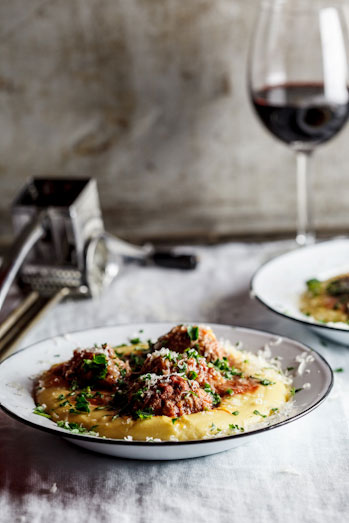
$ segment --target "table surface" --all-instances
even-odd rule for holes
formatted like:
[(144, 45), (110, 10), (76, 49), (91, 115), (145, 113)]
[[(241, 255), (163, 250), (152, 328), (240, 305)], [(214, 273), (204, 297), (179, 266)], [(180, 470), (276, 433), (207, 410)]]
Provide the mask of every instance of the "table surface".
[(21, 343), (22, 347), (44, 338), (70, 331), (105, 325), (145, 321), (192, 321), (225, 323), (262, 329), (301, 340), (320, 352), (334, 368), (342, 367), (345, 372), (335, 374), (335, 386), (327, 401), (311, 414), (284, 428), (273, 431), (236, 449), (209, 457), (173, 462), (146, 462), (117, 459), (87, 452), (58, 437), (38, 431), (17, 422), (0, 412), (0, 523), (49, 521), (54, 523), (63, 521), (136, 523), (189, 521), (194, 522), (233, 522), (324, 522), (345, 520), (349, 511), (349, 430), (349, 392), (347, 380), (349, 369), (349, 348), (324, 341), (305, 327), (277, 316), (249, 297), (249, 281), (255, 270), (278, 251), (287, 248), (289, 243), (262, 244), (229, 243), (217, 246), (196, 248), (201, 258), (200, 266), (193, 272), (168, 271), (160, 268), (130, 266), (124, 269), (112, 286), (100, 299), (64, 303), (51, 310)]

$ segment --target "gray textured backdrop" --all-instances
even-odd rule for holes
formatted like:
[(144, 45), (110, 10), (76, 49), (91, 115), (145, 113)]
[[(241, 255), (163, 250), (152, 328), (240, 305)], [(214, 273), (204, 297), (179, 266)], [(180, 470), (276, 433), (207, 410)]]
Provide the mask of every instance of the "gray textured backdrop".
[[(215, 238), (223, 235), (291, 231), (295, 224), (295, 183), (293, 155), (287, 148), (271, 139), (254, 118), (246, 92), (246, 57), (249, 38), (258, 0), (0, 0), (0, 174), (1, 178), (0, 233), (7, 235), (10, 230), (7, 206), (28, 175), (85, 175), (97, 177), (107, 223), (113, 231), (131, 239), (200, 237)], [(315, 159), (315, 212), (317, 226), (325, 230), (349, 228), (348, 186), (349, 131), (348, 127), (338, 138), (318, 152)]]

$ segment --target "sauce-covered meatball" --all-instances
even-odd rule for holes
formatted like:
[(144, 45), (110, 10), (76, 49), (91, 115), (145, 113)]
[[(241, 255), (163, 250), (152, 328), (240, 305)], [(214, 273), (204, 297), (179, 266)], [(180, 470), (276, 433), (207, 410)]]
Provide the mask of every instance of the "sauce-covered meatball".
[(212, 365), (208, 364), (205, 358), (201, 357), (196, 349), (187, 349), (182, 353), (172, 351), (169, 349), (163, 348), (148, 355), (141, 370), (141, 374), (151, 373), (168, 375), (172, 373), (176, 373), (183, 374), (187, 379), (197, 381), (202, 388), (208, 383), (213, 389), (220, 384), (223, 385), (226, 380)]
[(218, 363), (222, 371), (217, 370), (212, 363), (208, 363), (206, 359), (200, 356), (196, 349), (187, 349), (182, 353), (175, 352), (168, 349), (163, 348), (148, 355), (141, 370), (141, 374), (151, 373), (168, 375), (172, 373), (182, 373), (188, 380), (194, 380), (199, 384), (201, 388), (208, 389), (207, 385), (210, 386), (212, 393), (216, 393), (223, 397), (226, 394), (238, 394), (247, 392), (251, 392), (258, 387), (258, 382), (252, 378), (244, 377), (241, 371), (229, 365), (228, 359), (224, 358)]
[(111, 388), (115, 387), (120, 379), (128, 376), (131, 371), (129, 363), (117, 357), (114, 350), (106, 345), (102, 345), (102, 347), (91, 348), (87, 349), (76, 349), (71, 360), (63, 364), (61, 372), (64, 379), (71, 381), (75, 380), (80, 384), (96, 384), (103, 388)]
[(178, 325), (166, 334), (160, 337), (154, 345), (154, 349), (157, 350), (166, 347), (173, 351), (183, 353), (188, 348), (194, 348), (210, 362), (227, 356), (227, 352), (222, 344), (218, 342), (213, 332), (210, 328), (202, 326), (194, 326)]
[(178, 417), (186, 414), (190, 414), (206, 410), (211, 409), (213, 404), (212, 395), (203, 390), (196, 381), (191, 382), (178, 374), (158, 375), (150, 373), (140, 377), (133, 385), (130, 390), (128, 399), (133, 411), (137, 414), (138, 411), (148, 412), (154, 415), (162, 415), (172, 417)]

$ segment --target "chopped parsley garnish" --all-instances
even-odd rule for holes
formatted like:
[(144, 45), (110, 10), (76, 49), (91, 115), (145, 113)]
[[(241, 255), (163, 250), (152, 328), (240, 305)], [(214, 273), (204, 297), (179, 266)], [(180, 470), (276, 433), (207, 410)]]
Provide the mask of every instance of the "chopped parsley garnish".
[(89, 403), (86, 398), (86, 397), (85, 393), (81, 392), (81, 393), (77, 395), (76, 400), (75, 408), (70, 409), (71, 414), (72, 413), (79, 413), (84, 412), (88, 413), (90, 412)]
[(130, 343), (133, 345), (137, 345), (141, 343), (141, 341), (139, 337), (134, 338), (130, 339)]
[(47, 418), (50, 419), (51, 419), (51, 415), (50, 415), (45, 412), (45, 407), (42, 405), (38, 405), (33, 409), (33, 413)]
[(277, 412), (278, 412), (279, 409), (277, 408), (272, 408), (271, 411), (273, 414)]
[(319, 295), (321, 291), (321, 282), (317, 279), (314, 278), (307, 281), (306, 284), (309, 292), (315, 296)]
[(141, 398), (145, 395), (144, 394), (147, 390), (147, 388), (141, 388), (137, 390), (133, 395), (134, 398)]
[(292, 367), (287, 367), (287, 371), (291, 371), (294, 370), (295, 367), (291, 366)]
[(232, 415), (236, 416), (239, 415), (239, 411), (234, 411), (233, 410)]
[(176, 353), (169, 350), (168, 353), (163, 356), (164, 361), (165, 360), (169, 360), (170, 362), (175, 361), (176, 361), (177, 357), (178, 357)]
[(297, 389), (293, 387), (290, 390), (291, 396), (293, 396), (297, 393), (303, 390), (303, 388), (302, 387)]
[(176, 422), (177, 421), (181, 418), (177, 417), (176, 418), (172, 418), (171, 422), (172, 420), (172, 424), (175, 424)]
[(197, 350), (189, 347), (190, 348), (185, 349), (185, 351), (184, 351), (187, 355), (188, 359), (193, 358), (197, 360), (199, 357), (200, 356)]
[(187, 371), (187, 367), (188, 367), (186, 363), (182, 360), (179, 362), (178, 362), (177, 366), (182, 372), (186, 372)]
[(216, 369), (217, 370), (222, 373), (225, 378), (230, 379), (234, 376), (242, 376), (242, 371), (234, 367), (229, 365), (228, 359), (225, 357), (221, 358), (223, 359), (217, 359), (213, 364)]
[(64, 429), (76, 434), (87, 434), (91, 435), (98, 436), (98, 433), (94, 432), (93, 429), (97, 429), (98, 425), (95, 425), (89, 430), (80, 424), (72, 422), (64, 421), (60, 420), (62, 421), (57, 421), (57, 426)]
[(85, 396), (87, 398), (93, 398), (97, 395), (92, 393), (91, 388), (92, 387), (88, 386), (81, 390), (81, 391)]
[(236, 424), (229, 424), (229, 428), (232, 430), (238, 430), (242, 432), (244, 432), (244, 428), (242, 427), (240, 427)]
[(70, 400), (64, 400), (63, 402), (59, 404), (59, 407), (65, 407), (66, 405), (70, 405), (72, 404), (68, 401)]
[(97, 354), (93, 354), (93, 359), (83, 359), (83, 370), (88, 372), (89, 370), (93, 375), (93, 379), (100, 380), (105, 378), (107, 374), (107, 368), (108, 364), (107, 359), (105, 354), (101, 353)]
[(233, 395), (233, 390), (231, 389), (227, 389), (226, 392), (226, 394), (231, 395)]
[(261, 414), (258, 410), (254, 410), (253, 413), (254, 414), (263, 417), (261, 418), (266, 418), (267, 416), (268, 415)]
[(204, 387), (205, 392), (209, 393), (211, 395), (212, 399), (213, 406), (216, 406), (220, 404), (221, 402), (221, 398), (219, 394), (218, 393), (214, 393), (212, 389), (208, 383), (205, 383)]
[(57, 398), (58, 401), (62, 401), (65, 397), (64, 394), (60, 394)]
[(259, 380), (259, 383), (264, 386), (267, 386), (275, 384), (275, 382), (273, 382), (267, 379), (261, 379), (263, 380)]
[(188, 378), (191, 380), (195, 380), (198, 376), (198, 373), (194, 371), (190, 371), (188, 374)]
[(139, 419), (144, 420), (152, 418), (154, 414), (154, 412), (152, 408), (151, 408), (143, 410), (139, 409), (135, 412), (136, 417)]
[(187, 331), (189, 338), (192, 340), (190, 341), (194, 341), (198, 340), (199, 336), (199, 327), (197, 326), (189, 326), (187, 327)]
[(333, 370), (335, 371), (333, 372), (339, 373), (344, 372), (344, 369), (342, 368), (337, 368)]

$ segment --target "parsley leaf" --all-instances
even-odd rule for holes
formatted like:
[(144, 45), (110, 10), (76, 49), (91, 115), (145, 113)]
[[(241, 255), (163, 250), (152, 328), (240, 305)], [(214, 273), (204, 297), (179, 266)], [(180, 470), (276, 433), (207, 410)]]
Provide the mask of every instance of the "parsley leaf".
[(306, 283), (308, 290), (314, 296), (316, 296), (320, 294), (321, 290), (321, 282), (318, 280), (314, 278), (309, 280)]
[(205, 391), (211, 395), (212, 399), (213, 406), (216, 406), (220, 404), (221, 402), (221, 398), (219, 394), (218, 393), (214, 393), (212, 389), (208, 383), (205, 383), (204, 387), (203, 388)]
[(144, 409), (143, 411), (140, 409), (138, 409), (135, 413), (136, 417), (141, 420), (144, 420), (152, 418), (154, 414), (154, 412), (152, 408), (148, 408), (150, 409)]
[(253, 414), (261, 416), (262, 418), (266, 418), (267, 416), (268, 415), (261, 414), (258, 410), (254, 410), (253, 413)]
[(194, 341), (198, 340), (199, 336), (199, 327), (197, 326), (189, 326), (187, 327), (187, 331), (189, 338), (192, 340), (190, 341)]
[(94, 429), (98, 427), (97, 425), (94, 426), (89, 430), (80, 424), (72, 422), (64, 421), (60, 420), (62, 421), (57, 421), (57, 426), (64, 429), (69, 431), (75, 434), (87, 434), (95, 436), (98, 436), (98, 433), (93, 431), (92, 429)]
[(267, 386), (275, 384), (275, 382), (273, 382), (267, 379), (261, 379), (263, 380), (259, 380), (259, 383), (264, 386)]
[(50, 419), (51, 419), (51, 415), (50, 415), (45, 412), (45, 407), (42, 405), (38, 405), (33, 409), (33, 413), (47, 418)]
[(230, 379), (234, 376), (242, 376), (242, 371), (234, 367), (229, 365), (228, 359), (225, 357), (221, 358), (223, 359), (217, 359), (213, 364), (216, 369), (217, 370), (222, 373), (225, 378)]
[(93, 375), (93, 378), (97, 380), (101, 380), (105, 378), (107, 374), (107, 368), (108, 364), (107, 359), (105, 354), (101, 353), (100, 354), (96, 353), (98, 354), (93, 354), (93, 359), (83, 359), (83, 370), (89, 372), (87, 371), (91, 371)]
[(189, 347), (190, 348), (185, 349), (185, 351), (184, 351), (187, 355), (187, 357), (188, 359), (193, 358), (197, 360), (198, 360), (199, 356), (200, 356), (197, 350)]
[(293, 396), (297, 393), (303, 390), (303, 388), (302, 387), (297, 389), (296, 390), (293, 386), (290, 390), (291, 396)]
[(89, 403), (86, 398), (86, 397), (85, 393), (81, 392), (83, 393), (78, 394), (76, 398), (76, 404), (75, 406), (77, 410), (81, 412), (85, 412), (89, 413), (90, 412)]
[(240, 427), (236, 424), (229, 424), (229, 428), (232, 430), (238, 430), (242, 432), (244, 432), (244, 428), (242, 427)]

